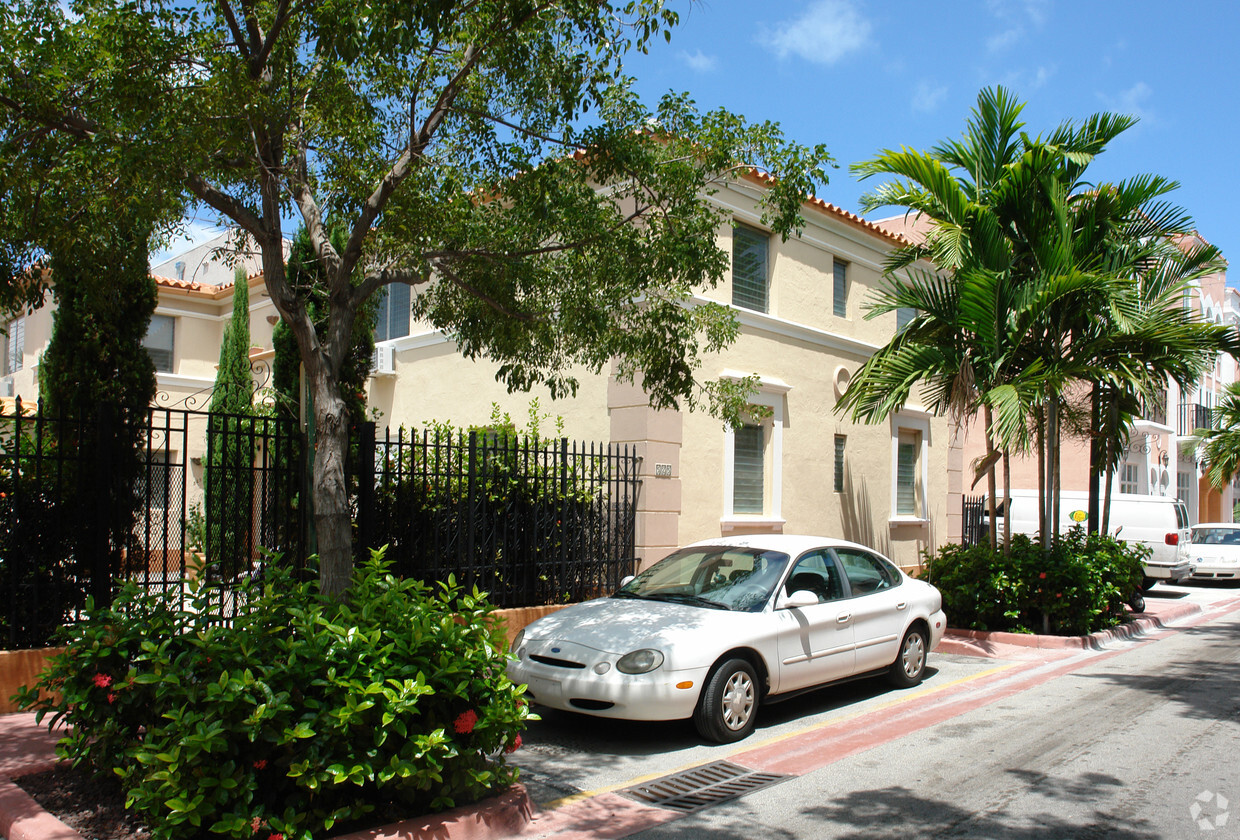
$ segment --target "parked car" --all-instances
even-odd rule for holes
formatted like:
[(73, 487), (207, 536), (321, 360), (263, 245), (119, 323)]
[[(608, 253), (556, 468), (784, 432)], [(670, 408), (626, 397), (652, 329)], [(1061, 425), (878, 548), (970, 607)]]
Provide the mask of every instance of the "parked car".
[(630, 580), (610, 596), (571, 606), (531, 623), (514, 639), (508, 673), (539, 705), (601, 717), (634, 720), (692, 719), (703, 738), (723, 743), (743, 739), (754, 729), (758, 706), (831, 683), (884, 673), (898, 686), (909, 687), (922, 681), (928, 652), (939, 644), (946, 626), (939, 591), (907, 575), (878, 553), (858, 544), (821, 537), (776, 535), (708, 540), (679, 549)]
[(1195, 559), (1196, 567), (1192, 575), (1193, 580), (1240, 580), (1240, 524), (1228, 523), (1200, 523), (1192, 527), (1189, 543), (1190, 556)]

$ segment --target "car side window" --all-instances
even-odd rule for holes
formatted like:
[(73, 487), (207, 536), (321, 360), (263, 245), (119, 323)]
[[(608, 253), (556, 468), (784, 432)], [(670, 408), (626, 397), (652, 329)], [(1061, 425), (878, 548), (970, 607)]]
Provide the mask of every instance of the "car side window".
[(809, 591), (817, 595), (820, 603), (843, 597), (843, 586), (834, 562), (828, 553), (821, 551), (813, 551), (801, 556), (790, 573), (784, 587), (785, 593), (790, 595), (797, 591)]
[(895, 585), (896, 579), (887, 565), (874, 555), (856, 549), (836, 548), (835, 553), (847, 577), (853, 595), (861, 595), (886, 589)]

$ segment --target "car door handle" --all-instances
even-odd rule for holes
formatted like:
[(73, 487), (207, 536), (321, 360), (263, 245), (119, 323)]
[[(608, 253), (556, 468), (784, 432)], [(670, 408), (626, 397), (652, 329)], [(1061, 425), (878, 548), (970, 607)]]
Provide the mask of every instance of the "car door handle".
[(903, 610), (907, 608), (908, 604), (905, 600), (905, 602), (900, 602), (896, 604), (896, 610)]
[(851, 618), (851, 614), (846, 613), (838, 616), (837, 619), (837, 623), (844, 624), (848, 622)]

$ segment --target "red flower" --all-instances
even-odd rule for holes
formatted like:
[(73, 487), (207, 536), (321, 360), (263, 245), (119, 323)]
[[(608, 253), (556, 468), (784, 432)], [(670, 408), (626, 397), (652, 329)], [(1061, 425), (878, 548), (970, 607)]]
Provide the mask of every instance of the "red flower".
[(260, 759), (253, 762), (254, 768), (258, 770), (264, 770), (267, 766), (267, 760), (263, 759)]
[(522, 746), (522, 737), (518, 734), (506, 749), (506, 753), (513, 753)]
[(263, 824), (262, 818), (255, 816), (251, 821), (251, 827), (253, 832), (256, 833), (259, 831)]
[(269, 835), (268, 840), (284, 840), (284, 835), (281, 833), (273, 833)]
[(478, 720), (477, 712), (469, 710), (460, 714), (456, 719), (454, 723), (454, 728), (457, 733), (462, 734), (467, 734), (472, 732)]
[(107, 702), (110, 704), (114, 703), (118, 696), (114, 693), (110, 692), (107, 696)]
[(106, 688), (112, 684), (112, 677), (109, 675), (101, 673), (97, 673), (92, 680), (97, 687)]
[(1040, 580), (1041, 579), (1045, 579), (1047, 577), (1047, 573), (1043, 572), (1042, 571), (1039, 575)]

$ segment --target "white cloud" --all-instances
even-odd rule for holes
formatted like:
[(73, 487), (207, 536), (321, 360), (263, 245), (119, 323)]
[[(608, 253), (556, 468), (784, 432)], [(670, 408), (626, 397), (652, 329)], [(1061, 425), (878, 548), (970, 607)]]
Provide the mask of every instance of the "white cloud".
[(713, 71), (717, 65), (717, 60), (715, 56), (703, 54), (701, 50), (697, 50), (692, 53), (681, 51), (678, 55), (679, 60), (685, 64), (694, 71), (700, 73), (707, 73)]
[(996, 53), (1004, 51), (1015, 44), (1024, 33), (1023, 29), (1018, 27), (1006, 30), (990, 37), (986, 41), (986, 48), (989, 53)]
[(1133, 115), (1146, 122), (1150, 120), (1153, 115), (1147, 104), (1152, 96), (1153, 92), (1152, 88), (1144, 82), (1138, 82), (1131, 87), (1121, 92), (1118, 97), (1104, 99), (1107, 103), (1108, 108), (1119, 113)]
[(948, 87), (941, 85), (936, 85), (924, 80), (918, 83), (914, 91), (912, 102), (912, 108), (916, 111), (926, 113), (935, 111), (944, 99), (948, 91)]
[(799, 18), (782, 22), (773, 30), (762, 33), (759, 40), (781, 58), (793, 55), (814, 63), (827, 65), (835, 63), (848, 54), (861, 49), (870, 42), (871, 25), (848, 0), (815, 0)]

